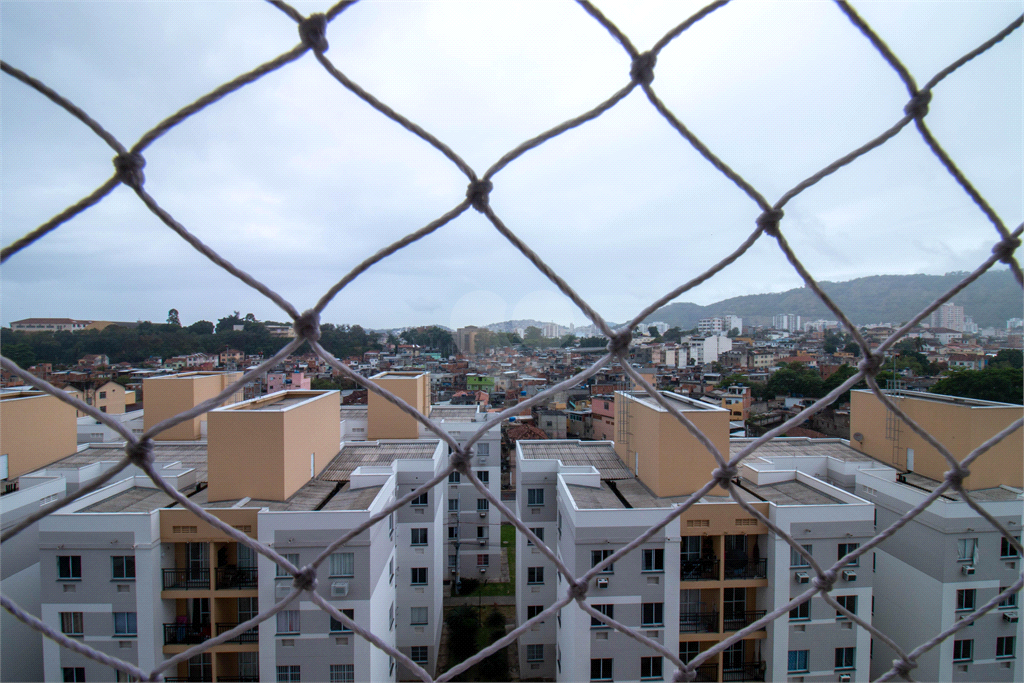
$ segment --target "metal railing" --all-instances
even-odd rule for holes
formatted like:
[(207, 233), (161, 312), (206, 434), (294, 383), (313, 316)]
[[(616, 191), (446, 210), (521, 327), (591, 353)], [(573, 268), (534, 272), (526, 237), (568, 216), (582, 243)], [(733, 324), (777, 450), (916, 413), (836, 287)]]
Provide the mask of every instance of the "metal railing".
[(201, 643), (207, 640), (211, 637), (211, 629), (210, 624), (188, 624), (164, 623), (164, 645), (192, 645)]
[(716, 610), (710, 612), (684, 613), (680, 615), (680, 633), (719, 633), (719, 614)]
[(216, 589), (254, 589), (258, 587), (258, 572), (256, 568), (230, 566), (217, 568), (216, 573)]
[(162, 579), (163, 590), (209, 590), (211, 586), (210, 581), (211, 573), (208, 568), (183, 569), (175, 568), (164, 568), (162, 572)]
[(766, 662), (762, 661), (746, 662), (742, 666), (724, 669), (722, 678), (723, 682), (762, 681), (766, 681)]
[(718, 677), (719, 667), (717, 663), (704, 663), (695, 668), (696, 676), (695, 681), (699, 683), (718, 683)]
[(716, 557), (693, 560), (681, 560), (681, 581), (717, 580), (720, 578), (719, 573), (719, 561)]
[(767, 561), (765, 557), (760, 559), (750, 559), (743, 561), (726, 559), (725, 564), (725, 579), (762, 579), (767, 577)]
[[(259, 628), (252, 628), (235, 637), (224, 642), (233, 643), (258, 643), (259, 639)], [(228, 623), (217, 622), (216, 625), (216, 633), (219, 635), (232, 629), (238, 626), (242, 622)]]
[(766, 615), (766, 610), (752, 610), (740, 612), (731, 612), (726, 609), (723, 621), (724, 632), (738, 631), (752, 624)]

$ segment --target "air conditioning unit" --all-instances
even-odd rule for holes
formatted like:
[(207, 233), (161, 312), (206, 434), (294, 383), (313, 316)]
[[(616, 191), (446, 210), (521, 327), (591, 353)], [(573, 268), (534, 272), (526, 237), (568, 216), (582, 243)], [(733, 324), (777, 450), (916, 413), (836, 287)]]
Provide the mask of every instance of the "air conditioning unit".
[(1003, 620), (1010, 623), (1018, 623), (1018, 613), (1015, 611), (1003, 612)]
[(456, 575), (458, 572), (459, 571), (455, 568), (451, 568), (450, 571), (450, 572), (452, 575)]
[(848, 569), (842, 570), (841, 575), (844, 581), (856, 581), (857, 577), (855, 570)]
[(796, 582), (800, 584), (805, 584), (809, 583), (809, 575), (805, 572), (796, 572), (794, 577)]
[(487, 572), (487, 567), (480, 567), (479, 570), (481, 574), (483, 574)]
[(851, 679), (851, 675), (847, 674), (843, 674), (839, 676), (839, 683), (850, 683)]
[(349, 582), (331, 582), (331, 597), (345, 597), (348, 595), (349, 587)]
[(482, 518), (486, 517), (487, 512), (484, 510), (480, 510), (479, 512), (479, 516)]
[(609, 584), (609, 580), (606, 578), (598, 578), (597, 581), (597, 587), (600, 588), (607, 588)]
[(975, 574), (975, 567), (972, 565), (963, 565), (961, 568), (961, 573), (964, 575), (970, 576)]
[(488, 538), (479, 538), (478, 541), (480, 546), (486, 546), (488, 542)]

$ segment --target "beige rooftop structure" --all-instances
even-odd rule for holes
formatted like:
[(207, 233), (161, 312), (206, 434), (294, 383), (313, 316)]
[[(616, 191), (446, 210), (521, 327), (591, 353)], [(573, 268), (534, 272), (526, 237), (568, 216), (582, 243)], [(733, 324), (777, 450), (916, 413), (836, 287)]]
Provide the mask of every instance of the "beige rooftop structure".
[[(911, 391), (903, 391), (890, 397), (908, 416), (947, 448), (958, 461), (1024, 415), (1024, 406), (1019, 405)], [(942, 481), (949, 466), (939, 452), (893, 415), (869, 390), (851, 391), (851, 447), (905, 472), (913, 472), (932, 480)], [(1021, 463), (1024, 450), (1024, 430), (1018, 429), (986, 452), (969, 467), (971, 475), (964, 480), (964, 487), (970, 490), (991, 488), (1006, 485), (1018, 488), (1024, 486), (1024, 468)]]
[(74, 407), (42, 391), (27, 390), (0, 393), (0, 454), (2, 461), (0, 468), (6, 471), (2, 478), (12, 479), (47, 465), (77, 451), (77, 432), (76, 411)]
[[(186, 411), (216, 396), (242, 376), (242, 372), (187, 372), (153, 378), (144, 378), (143, 387), (145, 400), (144, 427), (147, 431), (157, 424)], [(196, 440), (202, 438), (202, 422), (206, 421), (206, 415), (200, 415), (164, 431), (157, 435), (153, 440), (178, 441)], [(225, 399), (224, 404), (236, 403), (242, 400), (242, 390)]]
[[(371, 391), (368, 394), (368, 411), (367, 440), (390, 439), (416, 439), (419, 435), (419, 424), (417, 420), (386, 399)], [(399, 372), (387, 371), (369, 378), (383, 388), (402, 399), (426, 417), (430, 412), (430, 385), (429, 372)]]
[(208, 500), (215, 501), (249, 497), (284, 502), (324, 469), (340, 450), (339, 391), (285, 391), (216, 409), (209, 413), (208, 442), (209, 489)]

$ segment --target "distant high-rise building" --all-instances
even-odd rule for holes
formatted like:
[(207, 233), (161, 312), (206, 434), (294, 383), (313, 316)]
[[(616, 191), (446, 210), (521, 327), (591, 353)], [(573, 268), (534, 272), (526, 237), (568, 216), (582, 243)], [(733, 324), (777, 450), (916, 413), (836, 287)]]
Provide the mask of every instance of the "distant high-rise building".
[(475, 343), (476, 336), (481, 329), (475, 326), (468, 326), (466, 327), (458, 328), (455, 335), (455, 342), (460, 352), (469, 355), (476, 353)]
[(965, 323), (964, 308), (955, 304), (952, 301), (944, 304), (931, 314), (930, 321), (932, 327), (941, 327), (950, 329), (961, 332), (965, 331), (964, 327)]
[(734, 329), (741, 333), (742, 331), (742, 317), (731, 315), (723, 315), (699, 320), (697, 327), (699, 333), (704, 334), (716, 334), (718, 333), (727, 334)]
[(782, 330), (790, 332), (795, 332), (801, 330), (800, 315), (791, 314), (778, 314), (773, 317), (773, 329)]

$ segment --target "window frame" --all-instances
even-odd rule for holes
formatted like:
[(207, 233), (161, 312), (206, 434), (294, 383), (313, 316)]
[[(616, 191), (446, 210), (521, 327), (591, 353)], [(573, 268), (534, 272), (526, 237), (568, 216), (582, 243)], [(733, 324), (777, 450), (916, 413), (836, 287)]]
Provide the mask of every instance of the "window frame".
[[(1005, 536), (1000, 536), (1001, 543), (1000, 550), (1000, 559), (1012, 559), (1019, 558), (1020, 556), (1016, 549)], [(1018, 535), (1013, 538), (1019, 542), (1022, 536)]]
[(961, 640), (954, 640), (953, 647), (953, 662), (958, 662), (973, 661), (974, 647), (973, 648), (974, 640), (972, 639), (965, 639)]
[(967, 538), (958, 538), (957, 543), (958, 553), (957, 562), (974, 562), (977, 556), (979, 546), (977, 537), (969, 537)]
[[(614, 603), (608, 603), (606, 604), (595, 604), (589, 605), (595, 610), (612, 619), (614, 619)], [(591, 629), (607, 629), (612, 628), (609, 624), (591, 615), (591, 621), (590, 625)]]
[[(56, 555), (57, 567), (57, 581), (82, 581), (81, 559), (81, 555)], [(66, 568), (61, 566), (62, 560), (66, 560)]]
[(835, 648), (835, 671), (855, 670), (856, 666), (856, 646), (843, 647)]
[(526, 662), (544, 662), (544, 644), (540, 643), (534, 643), (532, 644), (527, 644), (526, 649)]
[[(328, 564), (329, 578), (350, 578), (354, 577), (354, 552), (338, 552), (330, 554)], [(348, 562), (351, 569), (349, 573), (345, 573), (346, 569), (344, 556), (348, 555), (350, 558)], [(338, 567), (334, 566), (337, 561)], [(338, 573), (334, 573), (336, 569)]]
[[(138, 633), (137, 622), (137, 612), (113, 612), (114, 632), (113, 630), (114, 637), (137, 637)], [(123, 622), (123, 630), (119, 630), (119, 616)]]
[(421, 665), (429, 664), (429, 646), (411, 646), (410, 651), (410, 659), (415, 663)]
[[(293, 577), (281, 564), (275, 564), (275, 579), (292, 579)], [(301, 555), (298, 553), (282, 553), (283, 557), (297, 567), (301, 566), (299, 559)]]
[(1015, 636), (1010, 636), (998, 636), (996, 639), (996, 653), (995, 657), (1000, 660), (1015, 659)]
[[(809, 672), (809, 650), (788, 650), (787, 673), (802, 673)], [(797, 668), (793, 668), (795, 663)]]
[[(112, 580), (123, 581), (134, 581), (136, 577), (135, 558), (134, 554), (126, 556), (111, 556), (111, 574)], [(118, 560), (120, 560), (122, 576), (118, 576)], [(127, 573), (130, 565), (130, 575)]]
[(448, 498), (448, 512), (460, 512), (459, 498)]
[(477, 511), (489, 511), (489, 500), (485, 498), (477, 498)]
[(477, 555), (477, 562), (476, 566), (479, 568), (489, 568), (489, 554), (483, 553)]
[(86, 681), (85, 674), (85, 667), (62, 667), (62, 680), (66, 683), (73, 683), (84, 682)]
[(544, 605), (527, 605), (527, 620), (531, 619), (537, 616), (542, 613), (545, 608)]
[[(342, 622), (329, 615), (329, 633), (351, 633), (353, 630), (349, 628)], [(354, 608), (339, 608), (339, 612), (353, 621), (355, 621)]]
[(976, 608), (977, 600), (977, 590), (972, 587), (967, 589), (957, 589), (956, 594), (956, 612), (972, 611)]
[(428, 567), (412, 567), (410, 570), (410, 585), (418, 586), (427, 585), (428, 583)]
[[(998, 608), (1001, 609), (1016, 609), (1018, 604), (1018, 596), (1019, 592), (1015, 592), (1010, 594), (1003, 600), (999, 603)], [(1010, 586), (1000, 586), (999, 593), (1002, 593), (1007, 590)]]
[(810, 606), (811, 600), (809, 599), (789, 611), (789, 621), (805, 621), (810, 620)]
[[(591, 566), (592, 568), (596, 566), (614, 553), (615, 549), (601, 549), (599, 550), (591, 550)], [(614, 562), (612, 562), (601, 571), (602, 574), (614, 574)]]
[[(663, 680), (663, 658), (659, 656), (640, 657), (640, 680)], [(646, 666), (648, 670), (646, 676), (644, 672)]]
[(527, 488), (527, 506), (534, 507), (544, 506), (544, 488)]
[[(544, 527), (529, 527), (530, 531), (534, 533), (538, 538), (542, 542), (544, 542)], [(532, 540), (527, 537), (527, 546), (535, 546), (535, 544)]]
[(301, 681), (301, 665), (276, 665), (276, 676), (275, 680), (279, 683), (295, 683)]
[[(847, 542), (837, 544), (837, 560), (852, 552), (856, 551), (860, 547), (860, 543), (856, 543)], [(860, 556), (859, 556), (843, 565), (849, 567), (856, 567), (860, 565)]]
[[(591, 681), (609, 681), (613, 680), (613, 658), (591, 658)], [(595, 663), (597, 666), (597, 676), (595, 676)], [(607, 671), (604, 670), (607, 666)]]
[(70, 637), (84, 637), (84, 613), (80, 611), (69, 611), (67, 612), (59, 612), (60, 627), (61, 633)]
[[(641, 603), (641, 627), (645, 628), (660, 627), (664, 626), (664, 602)], [(647, 620), (650, 618), (654, 620)]]
[(641, 560), (642, 558), (641, 568), (641, 572), (664, 573), (664, 548), (646, 548), (642, 550)]
[(482, 484), (489, 485), (489, 470), (480, 470), (475, 473), (478, 479)]
[(416, 547), (428, 545), (428, 527), (415, 527), (410, 529), (410, 545)]
[[(277, 630), (275, 635), (295, 635), (301, 633), (301, 611), (297, 609), (293, 610), (283, 610), (277, 613), (276, 618), (276, 626)], [(294, 626), (294, 630), (282, 630), (282, 622), (285, 627), (290, 627)]]
[[(833, 597), (839, 604), (850, 612), (856, 615), (858, 614), (857, 605), (858, 607), (858, 596), (854, 594), (855, 595), (838, 595)], [(836, 620), (842, 620), (849, 618), (837, 610), (836, 613)]]
[(418, 496), (414, 498), (410, 501), (410, 506), (416, 507), (427, 506), (429, 503), (429, 492), (423, 492)]
[(330, 683), (354, 683), (355, 679), (354, 672), (354, 664), (331, 664), (329, 671), (329, 679)]
[(544, 566), (527, 567), (527, 585), (544, 585)]
[[(790, 547), (791, 560), (790, 565), (791, 568), (798, 568), (811, 567), (811, 562), (798, 553), (794, 548)], [(800, 544), (803, 549), (809, 554), (812, 554), (813, 544)]]
[(451, 485), (461, 484), (461, 475), (459, 471), (454, 471), (449, 474), (448, 482)]

